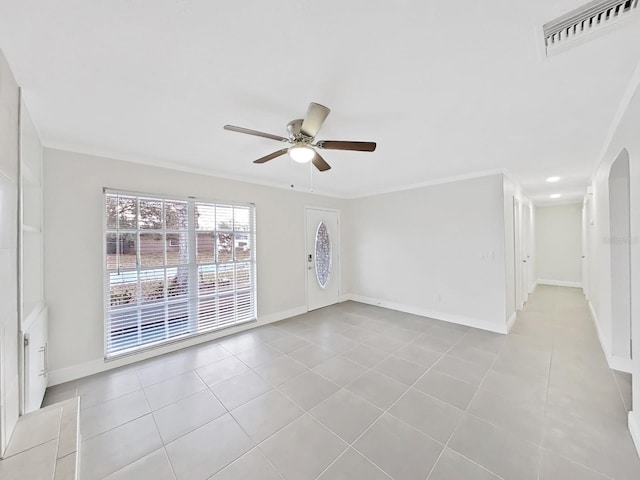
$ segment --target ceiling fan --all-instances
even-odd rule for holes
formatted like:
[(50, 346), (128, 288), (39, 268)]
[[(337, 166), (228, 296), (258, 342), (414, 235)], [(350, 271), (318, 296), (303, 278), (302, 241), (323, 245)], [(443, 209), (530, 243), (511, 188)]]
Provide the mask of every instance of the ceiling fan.
[(319, 171), (328, 171), (331, 167), (320, 155), (315, 149), (342, 150), (373, 152), (376, 148), (376, 142), (322, 140), (314, 142), (317, 134), (330, 112), (330, 109), (313, 101), (309, 105), (305, 119), (293, 120), (287, 124), (288, 138), (232, 125), (225, 125), (223, 129), (236, 132), (272, 139), (290, 144), (289, 146), (258, 159), (253, 162), (261, 164), (288, 153), (293, 160), (300, 163), (312, 162)]

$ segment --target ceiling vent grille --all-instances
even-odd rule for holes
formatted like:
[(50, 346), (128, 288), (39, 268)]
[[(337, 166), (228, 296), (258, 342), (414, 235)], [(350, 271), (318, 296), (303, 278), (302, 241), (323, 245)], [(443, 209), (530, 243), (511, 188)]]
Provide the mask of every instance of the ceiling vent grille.
[(596, 0), (554, 20), (549, 22), (544, 25), (545, 44), (547, 55), (551, 55), (568, 47), (592, 38), (597, 34), (600, 34), (623, 21), (632, 18), (639, 10), (639, 0)]

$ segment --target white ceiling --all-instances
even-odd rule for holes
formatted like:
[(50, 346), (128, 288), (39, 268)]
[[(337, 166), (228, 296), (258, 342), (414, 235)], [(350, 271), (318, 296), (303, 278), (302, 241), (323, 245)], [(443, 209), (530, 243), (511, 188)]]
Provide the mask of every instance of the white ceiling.
[[(46, 145), (214, 173), (309, 190), (310, 166), (295, 164), (285, 156), (260, 166), (251, 161), (281, 148), (278, 142), (223, 131), (227, 123), (284, 135), (286, 122), (303, 116), (310, 100), (329, 106), (333, 110), (317, 138), (378, 141), (376, 153), (324, 151), (323, 156), (334, 168), (326, 173), (312, 173), (315, 191), (351, 197), (479, 172), (506, 168), (537, 202), (543, 202), (551, 192), (563, 193), (563, 200), (580, 198), (598, 161), (617, 110), (640, 57), (640, 29), (638, 21), (549, 59), (543, 54), (542, 24), (582, 4), (587, 0), (403, 0), (245, 1), (177, 0), (0, 0), (0, 46), (10, 63)], [(563, 179), (555, 185), (546, 184), (545, 178), (556, 174)]]

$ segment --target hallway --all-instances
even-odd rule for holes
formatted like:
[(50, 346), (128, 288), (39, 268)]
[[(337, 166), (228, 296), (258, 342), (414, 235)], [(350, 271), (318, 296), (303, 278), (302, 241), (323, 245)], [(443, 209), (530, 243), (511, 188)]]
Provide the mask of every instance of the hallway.
[(200, 479), (225, 480), (248, 478), (301, 480), (308, 479), (416, 479), (420, 480), (489, 479), (535, 480), (596, 479), (637, 480), (640, 476), (640, 464), (628, 431), (623, 396), (629, 396), (628, 375), (615, 376), (606, 363), (584, 297), (579, 289), (538, 286), (508, 337), (357, 303), (347, 302), (122, 369), (48, 389), (45, 403), (59, 401), (76, 394), (81, 395), (81, 479)]
[[(552, 456), (547, 449), (615, 479), (640, 478), (640, 465), (627, 426), (627, 409), (624, 404), (630, 405), (630, 375), (608, 369), (587, 304), (580, 289), (543, 286), (539, 286), (515, 324), (493, 368), (498, 370), (501, 363), (512, 362), (511, 371), (521, 379), (526, 379), (532, 387), (537, 381), (541, 389), (546, 384), (546, 392), (540, 390), (539, 405), (544, 405), (544, 422), (539, 416), (540, 425), (545, 424), (542, 434), (543, 456), (541, 478), (564, 478), (560, 476), (545, 477), (544, 472)], [(531, 396), (527, 395), (532, 404), (526, 416), (533, 427), (536, 407)], [(592, 478), (585, 473), (571, 475), (567, 472), (566, 478)], [(518, 345), (523, 348), (510, 349), (509, 344)]]

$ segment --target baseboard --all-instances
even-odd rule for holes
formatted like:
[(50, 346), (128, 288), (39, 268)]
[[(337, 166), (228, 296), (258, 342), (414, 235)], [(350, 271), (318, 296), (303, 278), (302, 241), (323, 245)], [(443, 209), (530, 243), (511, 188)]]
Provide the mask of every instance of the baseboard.
[(539, 279), (536, 281), (536, 285), (544, 285), (564, 287), (581, 288), (583, 287), (582, 282), (574, 282), (558, 280), (544, 279)]
[(529, 287), (529, 293), (534, 293), (534, 292), (538, 285), (538, 281), (534, 281)]
[(514, 312), (508, 320), (507, 323), (507, 333), (510, 331), (514, 324), (517, 318), (517, 312)]
[(611, 357), (609, 348), (603, 337), (600, 326), (598, 321), (598, 317), (591, 301), (588, 301), (588, 304), (596, 331), (598, 338), (600, 344), (610, 369), (611, 367), (610, 357)]
[(344, 295), (344, 297), (357, 302), (373, 305), (415, 315), (422, 316), (456, 324), (462, 325), (503, 334), (507, 334), (507, 325), (501, 326), (480, 319), (427, 309), (420, 307), (393, 302), (354, 294)]
[(637, 451), (637, 452), (640, 457), (640, 416), (632, 410), (628, 416), (628, 427)]
[(599, 341), (607, 362), (610, 369), (628, 373), (632, 373), (633, 369), (633, 360), (613, 355), (612, 355), (608, 345), (605, 341), (600, 328), (597, 315), (591, 301), (588, 301), (588, 303)]
[(632, 359), (625, 358), (611, 355), (607, 360), (610, 368), (619, 371), (632, 374), (633, 372), (633, 363)]
[(302, 314), (307, 312), (306, 306), (303, 306), (260, 317), (257, 321), (207, 334), (200, 335), (177, 342), (124, 357), (108, 361), (101, 358), (56, 370), (50, 371), (48, 377), (48, 385), (51, 386), (75, 380), (98, 373), (110, 370), (192, 346), (208, 342), (223, 337), (262, 326)]
[(258, 325), (254, 325), (250, 328), (252, 328), (265, 325), (289, 318), (306, 313), (308, 311), (306, 306), (301, 306), (295, 308), (269, 315), (263, 316), (258, 319)]

